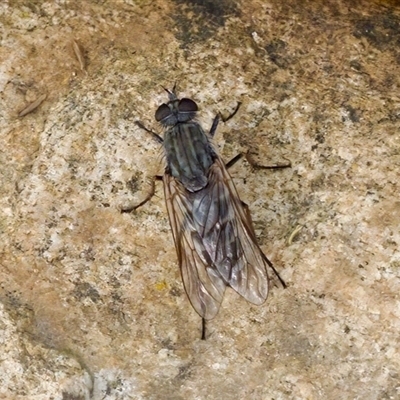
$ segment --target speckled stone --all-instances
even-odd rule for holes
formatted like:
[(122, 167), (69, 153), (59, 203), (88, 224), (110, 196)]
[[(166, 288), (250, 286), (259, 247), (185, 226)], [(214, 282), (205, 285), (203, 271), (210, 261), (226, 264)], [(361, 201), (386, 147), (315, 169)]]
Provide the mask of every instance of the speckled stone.
[[(0, 398), (9, 399), (336, 399), (396, 399), (400, 397), (400, 251), (400, 171), (400, 7), (397, 1), (340, 0), (292, 1), (132, 1), (9, 1), (0, 2), (0, 307)], [(183, 289), (160, 183), (156, 184), (156, 196), (132, 214), (120, 213), (121, 208), (141, 202), (151, 190), (151, 177), (162, 172), (162, 154), (158, 144), (134, 123), (138, 120), (162, 134), (153, 117), (156, 107), (167, 99), (161, 86), (172, 87), (176, 81), (181, 95), (193, 98), (200, 106), (199, 120), (207, 130), (217, 112), (228, 115), (240, 100), (243, 104), (235, 117), (219, 127), (215, 142), (225, 161), (246, 150), (261, 165), (291, 162), (291, 170), (255, 170), (244, 160), (230, 169), (241, 198), (249, 204), (259, 243), (289, 285), (287, 289), (273, 288), (267, 302), (258, 308), (228, 289), (218, 316), (208, 324), (208, 340), (200, 341), (201, 323)], [(46, 93), (46, 100), (22, 117), (19, 113)]]

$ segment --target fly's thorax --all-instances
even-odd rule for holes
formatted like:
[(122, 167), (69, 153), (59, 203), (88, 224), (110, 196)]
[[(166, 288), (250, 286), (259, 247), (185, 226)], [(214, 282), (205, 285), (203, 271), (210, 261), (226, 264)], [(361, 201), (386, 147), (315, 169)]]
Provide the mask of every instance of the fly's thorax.
[(209, 169), (214, 162), (216, 156), (209, 139), (200, 125), (196, 122), (183, 122), (176, 124), (165, 132), (164, 139), (164, 149), (169, 171), (172, 176), (181, 182), (188, 191), (193, 192), (202, 189), (207, 185)]

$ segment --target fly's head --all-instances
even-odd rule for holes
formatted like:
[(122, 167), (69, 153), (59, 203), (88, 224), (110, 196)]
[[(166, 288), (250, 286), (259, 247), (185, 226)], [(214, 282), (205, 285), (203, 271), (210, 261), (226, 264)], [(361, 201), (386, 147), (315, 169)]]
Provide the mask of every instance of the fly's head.
[(187, 122), (191, 120), (195, 117), (198, 110), (198, 106), (192, 99), (186, 98), (178, 99), (174, 92), (167, 89), (166, 90), (168, 93), (169, 98), (169, 102), (165, 104), (160, 105), (156, 111), (155, 115), (155, 119), (163, 125), (166, 126), (173, 126), (181, 122)]

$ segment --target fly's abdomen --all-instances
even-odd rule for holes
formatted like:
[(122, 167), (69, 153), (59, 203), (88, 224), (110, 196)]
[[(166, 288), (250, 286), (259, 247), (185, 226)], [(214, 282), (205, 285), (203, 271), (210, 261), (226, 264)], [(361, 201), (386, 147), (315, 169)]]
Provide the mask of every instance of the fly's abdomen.
[(171, 175), (182, 183), (188, 191), (193, 192), (203, 189), (207, 185), (208, 179), (207, 177), (209, 168), (213, 163), (215, 158), (215, 154), (207, 136), (199, 124), (195, 122), (186, 122), (176, 124), (165, 133), (164, 140), (164, 148), (168, 166)]

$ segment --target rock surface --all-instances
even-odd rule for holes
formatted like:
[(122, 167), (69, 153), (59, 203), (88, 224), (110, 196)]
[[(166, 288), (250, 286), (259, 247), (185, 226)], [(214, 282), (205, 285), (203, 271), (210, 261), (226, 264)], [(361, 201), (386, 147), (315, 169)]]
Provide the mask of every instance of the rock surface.
[[(400, 135), (400, 7), (396, 1), (310, 1), (180, 1), (20, 1), (0, 2), (0, 159), (1, 181), (0, 212), (0, 350), (0, 398), (11, 399), (389, 399), (399, 398), (400, 264)], [(200, 341), (200, 320), (187, 299), (181, 280), (160, 184), (156, 184), (156, 196), (132, 214), (120, 213), (121, 208), (143, 201), (150, 189), (150, 178), (163, 170), (159, 145), (134, 123), (138, 120), (162, 134), (154, 119), (155, 108), (167, 99), (161, 86), (172, 87), (177, 81), (180, 95), (195, 99), (200, 108), (199, 120), (207, 130), (217, 112), (227, 115), (242, 101), (238, 114), (218, 129), (215, 144), (226, 161), (241, 151), (248, 151), (259, 164), (268, 165), (290, 161), (293, 168), (273, 171), (253, 169), (247, 162), (239, 162), (230, 170), (241, 197), (249, 204), (260, 245), (289, 285), (287, 289), (273, 288), (264, 306), (252, 306), (228, 288), (219, 315), (208, 324), (208, 340)], [(45, 100), (24, 115), (25, 109), (45, 94)]]

